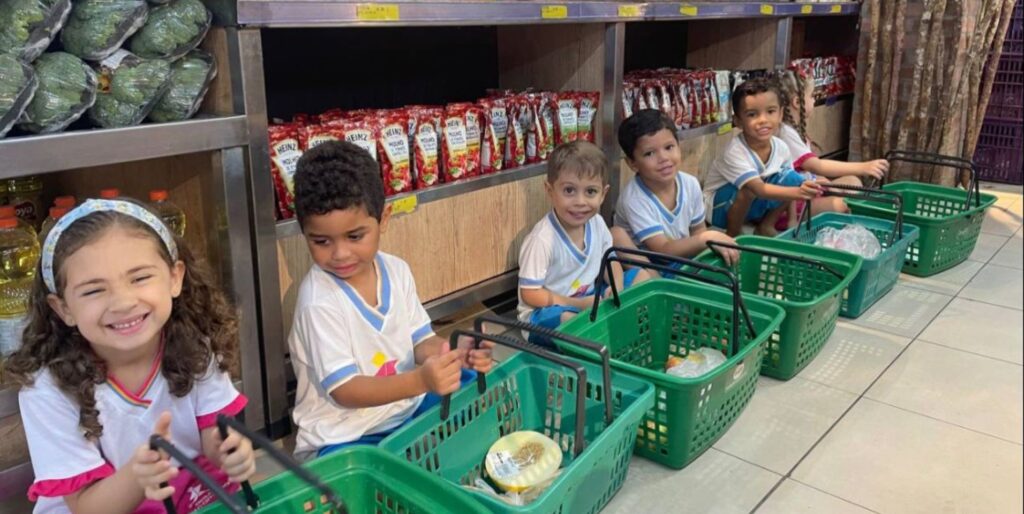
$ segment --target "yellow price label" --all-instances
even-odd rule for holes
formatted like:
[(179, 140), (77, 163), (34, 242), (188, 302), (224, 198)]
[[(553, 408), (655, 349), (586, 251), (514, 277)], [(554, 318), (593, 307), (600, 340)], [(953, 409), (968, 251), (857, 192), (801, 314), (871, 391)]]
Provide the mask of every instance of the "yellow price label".
[(835, 5), (831, 6), (830, 11), (831, 13), (836, 14), (841, 13), (842, 9), (842, 5)]
[(811, 14), (813, 11), (813, 6), (811, 5), (803, 5), (801, 8), (801, 14)]
[(681, 15), (686, 16), (699, 16), (699, 10), (698, 6), (687, 4), (681, 4), (679, 11)]
[(541, 15), (542, 19), (564, 19), (568, 17), (568, 10), (566, 5), (546, 5), (541, 7)]
[(397, 199), (391, 202), (391, 211), (392, 215), (407, 214), (414, 212), (418, 205), (418, 200), (417, 195), (411, 195)]
[(643, 15), (643, 11), (640, 5), (618, 5), (618, 17), (639, 17)]
[(400, 13), (398, 4), (358, 4), (356, 7), (356, 16), (359, 21), (396, 21), (400, 20)]
[(765, 15), (773, 15), (774, 13), (774, 6), (769, 4), (762, 4), (760, 7), (760, 14)]
[(717, 131), (718, 135), (724, 135), (729, 133), (733, 130), (733, 126), (731, 122), (727, 122), (719, 126)]

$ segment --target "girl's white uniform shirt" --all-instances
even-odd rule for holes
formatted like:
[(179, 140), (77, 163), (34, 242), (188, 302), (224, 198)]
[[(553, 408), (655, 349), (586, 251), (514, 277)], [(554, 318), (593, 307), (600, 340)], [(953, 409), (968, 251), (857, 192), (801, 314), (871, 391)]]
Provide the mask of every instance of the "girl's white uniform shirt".
[(804, 162), (811, 158), (817, 157), (806, 141), (802, 138), (797, 130), (788, 124), (782, 124), (781, 128), (777, 136), (780, 139), (785, 143), (793, 160), (793, 166), (796, 171), (804, 171), (802, 166)]
[(191, 392), (180, 398), (171, 394), (167, 381), (160, 372), (160, 355), (141, 390), (132, 393), (111, 378), (95, 387), (96, 405), (103, 431), (98, 441), (87, 441), (79, 424), (79, 406), (73, 398), (61, 391), (48, 370), (41, 371), (36, 377), (33, 385), (19, 391), (19, 404), (36, 480), (29, 490), (29, 498), (37, 501), (34, 513), (70, 513), (62, 497), (110, 475), (128, 463), (138, 447), (148, 442), (159, 417), (165, 410), (171, 414), (170, 441), (189, 458), (194, 459), (202, 454), (200, 431), (215, 425), (218, 413), (235, 415), (243, 409), (247, 401), (234, 387), (228, 374), (220, 371), (213, 363), (205, 376), (195, 382)]
[(615, 225), (624, 228), (638, 246), (651, 237), (661, 234), (672, 240), (688, 238), (692, 227), (704, 222), (706, 212), (699, 182), (695, 176), (677, 171), (676, 182), (677, 195), (674, 209), (669, 210), (653, 192), (636, 176), (628, 182), (618, 200), (615, 216)]

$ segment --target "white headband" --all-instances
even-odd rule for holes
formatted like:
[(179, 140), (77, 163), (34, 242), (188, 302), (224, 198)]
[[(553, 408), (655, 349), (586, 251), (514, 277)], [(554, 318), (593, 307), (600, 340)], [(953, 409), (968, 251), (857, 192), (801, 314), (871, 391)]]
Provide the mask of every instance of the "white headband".
[(54, 253), (59, 239), (64, 231), (75, 222), (91, 214), (98, 212), (117, 212), (134, 218), (144, 223), (156, 232), (165, 245), (172, 260), (177, 260), (178, 256), (177, 248), (171, 232), (161, 219), (140, 205), (131, 202), (119, 200), (112, 200), (90, 199), (75, 208), (60, 218), (48, 234), (42, 248), (41, 267), (44, 281), (50, 293), (57, 294), (56, 282), (54, 276), (53, 263)]

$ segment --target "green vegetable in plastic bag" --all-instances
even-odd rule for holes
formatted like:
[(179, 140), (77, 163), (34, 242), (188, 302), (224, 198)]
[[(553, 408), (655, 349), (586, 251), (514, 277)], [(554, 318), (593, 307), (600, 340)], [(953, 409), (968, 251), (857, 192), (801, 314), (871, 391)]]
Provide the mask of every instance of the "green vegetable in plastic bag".
[(200, 50), (194, 50), (172, 65), (171, 86), (158, 102), (149, 116), (150, 120), (157, 122), (168, 122), (185, 120), (192, 117), (198, 109), (209, 87), (217, 72), (217, 66), (214, 57), (210, 54)]
[(61, 33), (61, 40), (66, 51), (86, 60), (99, 61), (109, 56), (119, 49), (126, 39), (144, 25), (148, 14), (148, 7), (145, 0), (74, 0), (71, 14), (66, 25)]
[(8, 54), (0, 54), (0, 137), (3, 137), (20, 117), (31, 100), (38, 86), (38, 81), (32, 67), (13, 56)]
[(71, 10), (71, 0), (0, 0), (0, 52), (11, 53), (27, 62), (32, 62), (42, 54), (65, 23)]
[(95, 104), (89, 111), (89, 118), (99, 126), (105, 128), (132, 126), (142, 122), (170, 86), (171, 68), (167, 61), (160, 59), (144, 60), (122, 49), (100, 64), (100, 86)]
[(200, 0), (173, 0), (171, 3), (153, 8), (145, 24), (131, 39), (128, 48), (135, 54), (145, 58), (163, 58), (176, 59), (184, 55), (199, 45), (209, 29), (212, 22), (212, 14)]
[(94, 104), (96, 97), (97, 75), (86, 63), (71, 54), (63, 52), (43, 54), (34, 64), (35, 71), (39, 81), (39, 87), (19, 123), (21, 129), (35, 133), (50, 133), (62, 130), (79, 118)]

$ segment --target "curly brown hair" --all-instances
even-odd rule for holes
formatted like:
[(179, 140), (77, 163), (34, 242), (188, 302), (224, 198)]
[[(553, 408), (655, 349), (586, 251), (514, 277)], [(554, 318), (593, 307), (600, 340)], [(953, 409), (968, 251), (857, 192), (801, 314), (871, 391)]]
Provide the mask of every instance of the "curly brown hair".
[[(805, 90), (810, 83), (799, 71), (790, 69), (776, 73), (777, 87), (783, 107), (783, 122), (795, 129), (804, 141), (809, 141), (806, 125), (807, 115), (804, 99)], [(798, 98), (797, 107), (799, 115), (799, 120), (795, 120), (791, 111), (792, 101)]]
[[(225, 296), (215, 285), (208, 267), (194, 257), (181, 239), (177, 238), (178, 258), (186, 266), (181, 294), (173, 302), (171, 315), (163, 329), (164, 345), (160, 371), (169, 384), (170, 392), (179, 398), (188, 395), (197, 380), (207, 373), (212, 359), (216, 361), (221, 371), (236, 372), (238, 345), (238, 319), (235, 311)], [(32, 385), (37, 372), (47, 368), (61, 390), (76, 400), (80, 408), (79, 423), (87, 439), (98, 439), (103, 431), (96, 404), (95, 387), (106, 380), (107, 367), (76, 328), (68, 326), (48, 305), (47, 298), (50, 294), (38, 268), (30, 299), (28, 323), (23, 334), (23, 345), (4, 362), (6, 371), (15, 382), (23, 386)], [(112, 228), (119, 227), (151, 240), (156, 244), (162, 257), (169, 266), (175, 264), (166, 247), (154, 230), (135, 218), (114, 211), (101, 211), (86, 216), (72, 223), (61, 235), (53, 259), (58, 296), (62, 296), (66, 285), (62, 265), (75, 252), (99, 238)]]

